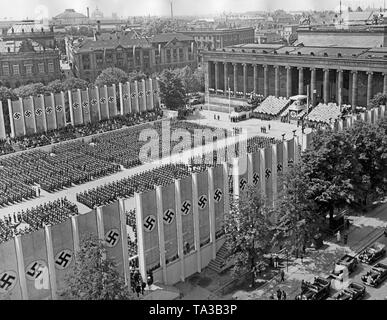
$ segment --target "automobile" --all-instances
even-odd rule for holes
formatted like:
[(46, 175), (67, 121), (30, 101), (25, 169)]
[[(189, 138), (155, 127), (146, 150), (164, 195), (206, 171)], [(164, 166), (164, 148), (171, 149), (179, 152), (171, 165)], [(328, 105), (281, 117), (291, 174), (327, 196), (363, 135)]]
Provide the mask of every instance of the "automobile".
[(195, 98), (191, 99), (189, 101), (190, 106), (191, 105), (195, 105), (203, 103), (201, 101), (201, 99)]
[(351, 273), (356, 269), (358, 262), (357, 258), (348, 254), (346, 254), (339, 260), (335, 263), (338, 265), (346, 266), (347, 268), (349, 273)]
[(346, 288), (341, 290), (334, 295), (332, 296), (332, 300), (358, 300), (362, 299), (366, 292), (366, 289), (364, 285), (357, 283), (353, 282)]
[(329, 296), (330, 288), (331, 283), (329, 279), (327, 279), (320, 277), (315, 277), (314, 281), (313, 283), (307, 282), (303, 282), (303, 286), (300, 294), (296, 296), (295, 300), (321, 300), (325, 299)]
[(385, 246), (384, 244), (377, 242), (376, 242), (364, 250), (359, 256), (358, 260), (364, 263), (371, 264), (372, 264), (384, 256), (386, 251)]
[(376, 287), (384, 281), (387, 277), (387, 265), (380, 263), (379, 263), (374, 266), (365, 274), (361, 277), (363, 283), (370, 286), (375, 287)]

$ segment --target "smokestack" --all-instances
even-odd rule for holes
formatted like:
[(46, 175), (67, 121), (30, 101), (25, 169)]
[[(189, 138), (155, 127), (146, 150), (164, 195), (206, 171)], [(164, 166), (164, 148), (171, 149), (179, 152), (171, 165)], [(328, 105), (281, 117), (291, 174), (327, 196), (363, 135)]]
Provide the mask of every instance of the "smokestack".
[(90, 18), (89, 13), (89, 7), (87, 7), (87, 18)]
[(170, 5), (171, 15), (171, 19), (173, 19), (173, 5), (172, 1), (170, 1)]

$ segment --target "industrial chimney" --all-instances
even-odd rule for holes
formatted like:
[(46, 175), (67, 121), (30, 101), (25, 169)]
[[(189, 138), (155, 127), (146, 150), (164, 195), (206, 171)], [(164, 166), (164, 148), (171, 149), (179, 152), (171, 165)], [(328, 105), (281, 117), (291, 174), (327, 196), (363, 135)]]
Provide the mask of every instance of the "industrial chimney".
[(173, 19), (173, 5), (172, 1), (170, 1), (170, 5), (171, 15), (171, 19)]
[(89, 7), (87, 7), (87, 18), (89, 19), (90, 18), (89, 13)]

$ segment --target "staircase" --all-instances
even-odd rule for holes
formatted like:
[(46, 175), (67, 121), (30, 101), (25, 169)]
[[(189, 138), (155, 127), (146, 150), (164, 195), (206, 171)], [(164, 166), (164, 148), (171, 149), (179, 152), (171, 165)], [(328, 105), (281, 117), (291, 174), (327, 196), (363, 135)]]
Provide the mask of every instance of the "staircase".
[(220, 273), (224, 271), (230, 267), (233, 263), (229, 261), (228, 260), (229, 255), (230, 255), (228, 250), (227, 249), (226, 244), (223, 244), (217, 253), (216, 258), (210, 261), (208, 267), (212, 270), (218, 273)]

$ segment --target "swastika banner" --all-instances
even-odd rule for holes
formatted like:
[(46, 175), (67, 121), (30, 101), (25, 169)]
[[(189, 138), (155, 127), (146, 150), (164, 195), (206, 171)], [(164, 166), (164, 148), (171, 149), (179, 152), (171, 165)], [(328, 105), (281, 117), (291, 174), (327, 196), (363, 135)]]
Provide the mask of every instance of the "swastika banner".
[(18, 300), (22, 299), (20, 284), (20, 279), (18, 269), (18, 265), (16, 256), (15, 241), (16, 240), (12, 239), (6, 242), (5, 242), (0, 245), (0, 300)]
[(23, 103), (19, 100), (14, 100), (16, 101), (11, 101), (10, 106), (10, 121), (12, 121), (14, 132), (14, 134), (16, 137), (25, 135), (24, 134), (25, 127), (24, 124), (24, 114), (22, 104)]
[(160, 105), (159, 94), (159, 90), (158, 81), (156, 79), (152, 79), (153, 95), (153, 102), (154, 106), (153, 107), (157, 106), (158, 108)]
[(108, 98), (107, 87), (103, 86), (98, 88), (99, 92), (100, 111), (101, 116), (101, 120), (104, 120), (109, 118), (108, 102)]
[(258, 152), (253, 152), (252, 155), (252, 184), (257, 191), (261, 189), (260, 186), (261, 177), (260, 174), (260, 153)]
[(51, 227), (52, 241), (54, 261), (55, 270), (57, 287), (58, 291), (64, 287), (64, 280), (66, 275), (75, 262), (73, 237), (71, 220), (69, 219), (59, 224), (56, 224)]
[(82, 90), (81, 93), (81, 103), (83, 118), (83, 122), (84, 124), (89, 123), (91, 122), (90, 107), (89, 97), (88, 90)]
[(242, 153), (240, 157), (236, 158), (238, 159), (238, 172), (239, 176), (233, 178), (238, 180), (239, 194), (240, 197), (243, 197), (245, 194), (246, 189), (247, 191), (248, 181), (248, 168), (247, 163), (248, 163), (247, 159), (247, 155), (246, 153)]
[(224, 185), (223, 169), (223, 165), (218, 165), (213, 168), (214, 186), (214, 197), (215, 231), (218, 232), (223, 231), (224, 219), (224, 197), (227, 191)]
[(127, 82), (123, 84), (122, 85), (122, 92), (123, 110), (123, 115), (131, 113), (131, 97), (130, 84), (131, 83)]
[(108, 88), (107, 86), (108, 95), (108, 99), (109, 117), (111, 118), (117, 115), (117, 105), (116, 90), (115, 86), (109, 86)]
[(169, 185), (162, 187), (162, 206), (164, 229), (164, 235), (165, 249), (166, 251), (165, 256), (166, 260), (170, 261), (176, 256), (178, 252), (177, 243), (177, 231), (176, 222), (175, 201), (175, 197), (174, 184), (169, 184)]
[(145, 91), (146, 91), (145, 81), (139, 81), (137, 85), (138, 85), (138, 98), (139, 108), (140, 112), (142, 112), (146, 111), (146, 95)]
[(286, 142), (287, 143), (288, 155), (288, 166), (293, 166), (295, 162), (295, 151), (294, 146), (295, 148), (294, 141), (294, 137)]
[(138, 101), (137, 88), (137, 81), (130, 83), (131, 101), (132, 113), (138, 113), (139, 111)]
[(282, 192), (283, 187), (283, 183), (280, 182), (282, 178), (281, 179), (283, 172), (284, 165), (283, 162), (283, 155), (284, 143), (282, 142), (276, 144), (277, 160), (277, 177), (278, 181), (277, 185), (277, 189), (278, 195), (281, 191)]
[(264, 148), (265, 160), (265, 193), (267, 200), (268, 203), (272, 203), (273, 199), (273, 195), (272, 166), (272, 148), (271, 146)]
[(142, 213), (143, 239), (144, 250), (145, 258), (145, 265), (147, 269), (154, 267), (160, 264), (160, 253), (159, 246), (158, 225), (157, 216), (156, 199), (156, 195), (155, 190), (150, 190), (150, 191), (140, 194), (142, 205), (143, 212)]
[(25, 269), (26, 281), (28, 295), (30, 300), (36, 300), (49, 299), (51, 298), (50, 279), (47, 261), (47, 249), (44, 228), (31, 233), (22, 235), (21, 239), (23, 255)]
[(28, 97), (23, 99), (23, 103), (24, 117), (26, 134), (29, 135), (33, 134), (36, 132), (35, 123), (35, 114), (33, 106), (33, 102), (31, 98), (32, 97)]
[(85, 214), (79, 215), (78, 216), (78, 226), (79, 238), (81, 242), (84, 237), (90, 235), (94, 235), (92, 236), (98, 237), (97, 221), (96, 212), (97, 211), (93, 210)]
[[(36, 132), (44, 132), (46, 131), (47, 115), (45, 111), (45, 109), (44, 96), (34, 96), (33, 98), (33, 102), (35, 113)], [(49, 114), (49, 116), (53, 114), (52, 109), (51, 110), (51, 114)]]
[(184, 251), (186, 252), (188, 246), (192, 250), (194, 247), (194, 235), (193, 212), (192, 189), (192, 177), (190, 176), (180, 180), (181, 200), (181, 208), (180, 206), (182, 221), (182, 228)]
[[(56, 120), (57, 128), (59, 129), (65, 127), (66, 123), (66, 114), (65, 105), (65, 101), (64, 99), (65, 95), (63, 92), (61, 93), (54, 94), (54, 99), (56, 116)], [(45, 101), (47, 102), (47, 98)], [(48, 127), (50, 126), (48, 123)]]
[(148, 110), (153, 110), (154, 108), (154, 100), (153, 85), (153, 81), (152, 79), (148, 79), (147, 82), (147, 101), (149, 101)]
[(119, 202), (115, 201), (114, 203), (102, 207), (103, 216), (104, 232), (104, 241), (105, 241), (107, 257), (113, 259), (116, 264), (117, 269), (122, 276), (124, 276), (124, 261), (122, 240), (121, 229), (121, 223), (119, 207)]
[(78, 125), (83, 124), (83, 115), (81, 101), (81, 96), (80, 91), (76, 90), (71, 92), (72, 100), (72, 105), (70, 106), (71, 110), (72, 111), (70, 111), (73, 116), (73, 123), (75, 126)]
[(100, 119), (99, 101), (98, 92), (98, 88), (94, 88), (96, 87), (89, 89), (89, 95), (90, 103), (89, 108), (90, 106), (90, 116), (91, 122), (98, 122)]
[(197, 174), (197, 179), (198, 197), (197, 201), (198, 205), (199, 215), (200, 243), (203, 244), (209, 241), (210, 235), (209, 209), (208, 202), (209, 193), (208, 192), (208, 171), (204, 171)]

